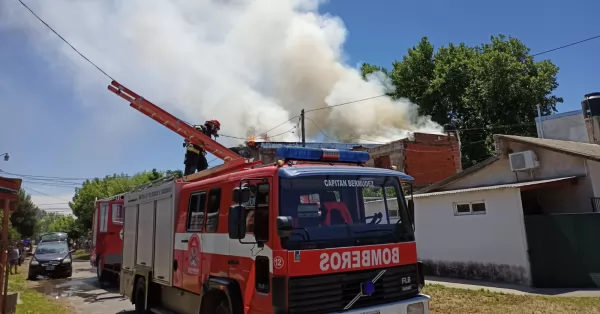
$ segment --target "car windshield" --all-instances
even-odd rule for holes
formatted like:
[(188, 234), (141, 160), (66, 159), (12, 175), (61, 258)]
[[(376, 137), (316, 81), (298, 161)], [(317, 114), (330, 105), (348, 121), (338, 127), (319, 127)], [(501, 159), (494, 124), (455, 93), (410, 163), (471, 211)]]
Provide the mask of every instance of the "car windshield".
[(41, 236), (40, 242), (49, 242), (62, 241), (66, 241), (67, 239), (67, 235), (66, 233), (62, 233), (59, 232), (55, 233), (51, 233), (45, 234)]
[(282, 245), (287, 249), (329, 248), (334, 247), (414, 241), (414, 234), (408, 216), (402, 191), (397, 177), (383, 176), (313, 176), (296, 178), (280, 178), (280, 216), (292, 217), (294, 228), (290, 237), (282, 240)]
[(36, 249), (35, 254), (53, 254), (66, 253), (68, 250), (68, 246), (64, 243), (49, 243), (44, 245), (40, 244)]

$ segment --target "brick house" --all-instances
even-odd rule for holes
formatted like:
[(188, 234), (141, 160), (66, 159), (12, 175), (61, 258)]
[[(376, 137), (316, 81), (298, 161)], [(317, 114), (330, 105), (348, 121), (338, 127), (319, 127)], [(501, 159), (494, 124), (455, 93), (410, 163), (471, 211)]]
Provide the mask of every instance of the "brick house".
[[(415, 178), (414, 184), (416, 189), (436, 183), (456, 174), (462, 170), (459, 139), (454, 132), (450, 132), (445, 135), (441, 134), (411, 133), (408, 137), (385, 144), (358, 144), (336, 143), (306, 143), (306, 147), (366, 151), (370, 153), (371, 158), (365, 165), (370, 167), (389, 168), (394, 165), (400, 170)], [(249, 157), (262, 160), (265, 164), (275, 162), (275, 150), (282, 146), (302, 146), (297, 142), (258, 142), (248, 150)]]

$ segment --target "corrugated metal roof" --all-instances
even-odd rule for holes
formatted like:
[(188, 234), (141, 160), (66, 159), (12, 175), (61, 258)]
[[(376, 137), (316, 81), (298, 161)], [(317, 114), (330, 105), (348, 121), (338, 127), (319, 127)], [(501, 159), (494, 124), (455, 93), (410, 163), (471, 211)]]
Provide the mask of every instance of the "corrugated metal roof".
[(549, 183), (577, 178), (576, 176), (571, 176), (569, 177), (564, 177), (552, 179), (534, 181), (514, 183), (508, 184), (489, 186), (473, 188), (455, 190), (436, 192), (420, 194), (416, 194), (412, 197), (417, 198), (422, 198), (432, 196), (436, 196), (454, 194), (461, 193), (476, 192), (481, 191), (492, 190), (508, 188), (518, 188), (526, 186), (539, 185)]
[(528, 137), (497, 134), (493, 136), (495, 140), (502, 139), (507, 139), (505, 140), (516, 142), (533, 145), (561, 153), (573, 155), (596, 161), (600, 161), (600, 145), (594, 144), (559, 140)]

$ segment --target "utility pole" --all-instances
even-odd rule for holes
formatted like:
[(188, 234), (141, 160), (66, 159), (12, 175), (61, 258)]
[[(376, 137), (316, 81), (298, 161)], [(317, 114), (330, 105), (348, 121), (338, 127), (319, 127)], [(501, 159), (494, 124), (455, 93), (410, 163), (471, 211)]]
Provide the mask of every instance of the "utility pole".
[(300, 117), (301, 119), (301, 131), (302, 139), (301, 137), (302, 143), (302, 147), (305, 147), (305, 110), (303, 109), (302, 108)]

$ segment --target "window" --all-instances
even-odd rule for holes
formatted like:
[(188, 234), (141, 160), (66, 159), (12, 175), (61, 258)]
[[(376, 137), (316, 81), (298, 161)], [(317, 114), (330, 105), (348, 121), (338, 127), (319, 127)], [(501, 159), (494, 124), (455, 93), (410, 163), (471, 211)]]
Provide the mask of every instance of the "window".
[(123, 224), (124, 217), (123, 210), (123, 205), (121, 204), (112, 204), (112, 217), (113, 223), (122, 224)]
[(254, 231), (256, 240), (264, 241), (268, 241), (269, 237), (269, 205), (270, 187), (269, 183), (262, 183), (257, 185), (256, 192), (255, 204), (254, 221)]
[(207, 219), (206, 232), (216, 232), (218, 227), (219, 216), (219, 212), (221, 199), (221, 188), (216, 188), (209, 191), (208, 203), (207, 210)]
[(454, 203), (454, 207), (455, 215), (459, 215), (480, 214), (484, 214), (486, 213), (486, 209), (485, 202), (483, 201), (476, 201), (472, 202), (468, 202)]
[(188, 207), (187, 227), (187, 231), (200, 232), (203, 230), (204, 218), (204, 213), (206, 205), (206, 192), (203, 191), (198, 193), (191, 195)]

